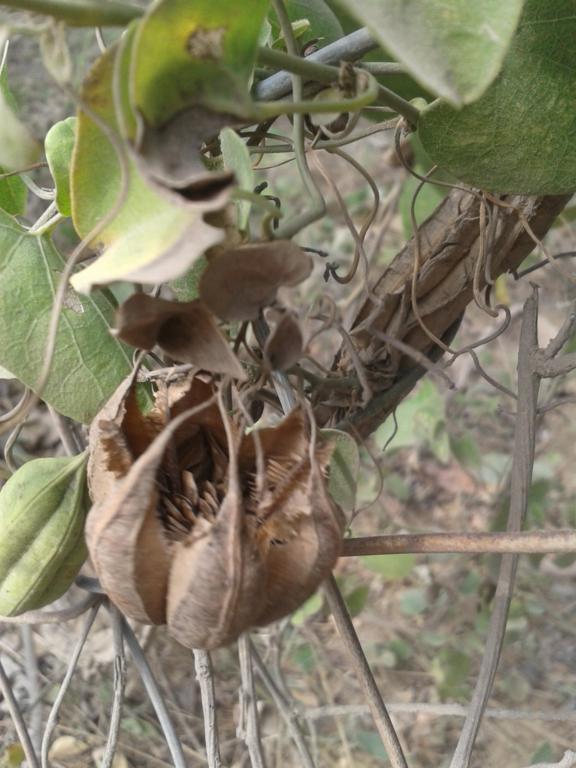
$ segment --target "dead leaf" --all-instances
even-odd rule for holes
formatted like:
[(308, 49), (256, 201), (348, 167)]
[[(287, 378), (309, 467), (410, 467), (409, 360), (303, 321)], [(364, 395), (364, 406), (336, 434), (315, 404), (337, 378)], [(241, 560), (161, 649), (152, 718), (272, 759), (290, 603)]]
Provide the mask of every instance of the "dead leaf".
[(135, 347), (146, 350), (152, 350), (157, 344), (175, 360), (192, 364), (211, 373), (219, 373), (231, 376), (236, 379), (245, 380), (246, 374), (211, 314), (200, 301), (184, 302), (169, 301), (142, 293), (137, 293), (124, 302), (119, 309), (116, 320), (116, 333), (121, 340)]
[(272, 328), (265, 345), (264, 352), (265, 361), (271, 370), (287, 370), (297, 363), (302, 356), (304, 343), (302, 330), (299, 322), (293, 313), (286, 311)]
[(278, 289), (282, 286), (294, 286), (306, 279), (311, 273), (313, 264), (310, 256), (291, 241), (272, 241), (247, 245), (227, 251), (213, 258), (204, 272), (199, 283), (199, 295), (208, 308), (217, 316), (224, 320), (231, 321), (255, 320), (262, 308), (269, 305), (275, 300)]
[(91, 750), (89, 745), (75, 737), (66, 735), (57, 737), (51, 745), (48, 756), (51, 761), (56, 762), (68, 768), (82, 768), (85, 766)]
[(136, 157), (140, 170), (149, 180), (168, 190), (177, 191), (189, 200), (198, 199), (207, 199), (224, 187), (230, 186), (234, 180), (234, 174), (228, 171), (216, 172), (208, 170), (202, 159), (201, 149), (203, 144), (212, 137), (217, 137), (223, 127), (238, 124), (238, 119), (228, 115), (213, 112), (202, 107), (194, 106), (179, 113), (158, 129), (144, 124), (142, 118), (139, 128), (141, 135)]

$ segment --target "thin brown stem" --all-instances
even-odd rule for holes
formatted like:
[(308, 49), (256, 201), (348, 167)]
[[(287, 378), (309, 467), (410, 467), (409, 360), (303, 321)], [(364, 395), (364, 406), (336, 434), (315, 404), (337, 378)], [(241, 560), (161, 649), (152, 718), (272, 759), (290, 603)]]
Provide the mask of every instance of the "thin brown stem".
[(576, 552), (576, 530), (544, 531), (540, 530), (523, 532), (477, 533), (457, 532), (448, 533), (392, 534), (344, 539), (341, 556), (346, 557), (362, 555), (376, 555), (413, 553), (524, 554), (552, 554)]
[(324, 584), (324, 591), (340, 637), (346, 649), (347, 653), (356, 675), (360, 683), (375, 724), (387, 752), (392, 768), (407, 768), (407, 763), (397, 735), (367, 660), (335, 578), (331, 576)]

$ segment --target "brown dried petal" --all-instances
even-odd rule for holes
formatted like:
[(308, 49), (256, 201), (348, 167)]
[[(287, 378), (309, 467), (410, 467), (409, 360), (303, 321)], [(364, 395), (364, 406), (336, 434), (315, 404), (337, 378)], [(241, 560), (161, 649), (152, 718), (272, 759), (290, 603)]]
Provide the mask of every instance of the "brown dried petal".
[(159, 496), (156, 487), (156, 474), (163, 454), (158, 451), (157, 440), (148, 451), (136, 461), (124, 479), (104, 498), (98, 499), (88, 515), (86, 530), (86, 540), (94, 567), (104, 589), (114, 603), (129, 617), (144, 623), (160, 624), (165, 622), (166, 595), (171, 556), (170, 547), (157, 514)]
[(142, 293), (136, 293), (121, 305), (116, 318), (117, 334), (120, 339), (131, 345), (141, 349), (150, 350), (157, 344), (168, 354), (178, 361), (191, 363), (196, 366), (214, 373), (220, 373), (244, 380), (246, 376), (243, 369), (209, 311), (199, 301), (185, 302), (175, 302), (153, 297)]
[(222, 504), (216, 522), (197, 525), (187, 540), (177, 546), (170, 578), (167, 616), (169, 633), (179, 642), (189, 648), (213, 649), (233, 641), (244, 631), (254, 624), (260, 611), (265, 574), (262, 560), (255, 541), (245, 523), (241, 501), (237, 495), (229, 493)]
[(260, 625), (265, 625), (291, 613), (307, 600), (332, 571), (340, 554), (344, 520), (343, 515), (327, 493), (323, 476), (316, 464), (309, 473), (304, 505), (301, 492), (299, 500), (293, 496), (277, 509), (269, 521), (263, 525), (259, 533), (261, 545), (267, 549), (265, 557), (267, 589), (265, 593), (265, 600), (256, 623)]
[(303, 335), (299, 322), (291, 312), (285, 312), (273, 328), (266, 342), (264, 352), (265, 360), (271, 369), (284, 371), (296, 364), (303, 354)]
[(229, 321), (243, 321), (257, 318), (260, 310), (275, 301), (277, 290), (282, 286), (294, 286), (308, 277), (312, 270), (312, 259), (292, 241), (272, 241), (243, 246), (223, 253), (212, 259), (201, 277), (199, 288), (199, 296), (212, 312), (222, 319)]
[(279, 463), (302, 458), (307, 456), (309, 444), (309, 439), (306, 433), (304, 412), (301, 407), (296, 407), (274, 427), (263, 428), (244, 436), (239, 453), (240, 470), (247, 471), (256, 464), (257, 446), (258, 442), (264, 455), (268, 461), (272, 460)]
[(92, 498), (96, 492), (99, 498), (106, 498), (118, 479), (126, 475), (136, 458), (143, 453), (154, 438), (161, 430), (165, 422), (163, 415), (150, 413), (144, 418), (137, 404), (133, 377), (128, 377), (120, 385), (92, 422), (89, 435), (90, 455), (88, 467), (88, 480)]
[(168, 578), (174, 546), (168, 539), (157, 512), (159, 497), (157, 482), (158, 471), (167, 449), (171, 444), (177, 431), (196, 415), (196, 407), (183, 412), (171, 422), (132, 465), (124, 478), (111, 488), (108, 484), (99, 485), (97, 475), (91, 490), (95, 504), (88, 516), (86, 532), (87, 543), (94, 566), (104, 589), (116, 605), (131, 618), (147, 623), (165, 623)]

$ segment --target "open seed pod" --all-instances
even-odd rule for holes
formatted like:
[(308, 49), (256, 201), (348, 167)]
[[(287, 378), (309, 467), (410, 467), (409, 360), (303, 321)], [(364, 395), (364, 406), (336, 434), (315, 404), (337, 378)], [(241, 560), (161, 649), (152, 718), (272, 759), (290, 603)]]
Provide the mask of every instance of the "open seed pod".
[(341, 512), (327, 494), (324, 477), (331, 451), (329, 444), (311, 448), (304, 412), (299, 407), (276, 426), (244, 435), (241, 424), (234, 421), (217, 401), (215, 385), (208, 379), (191, 375), (161, 383), (154, 408), (144, 416), (138, 409), (133, 386), (127, 382), (117, 392), (96, 419), (91, 430), (90, 489), (94, 504), (88, 518), (87, 541), (93, 564), (107, 594), (128, 616), (146, 623), (167, 623), (169, 632), (184, 646), (210, 649), (229, 643), (250, 627), (265, 624), (295, 610), (332, 570), (339, 553), (343, 523)]

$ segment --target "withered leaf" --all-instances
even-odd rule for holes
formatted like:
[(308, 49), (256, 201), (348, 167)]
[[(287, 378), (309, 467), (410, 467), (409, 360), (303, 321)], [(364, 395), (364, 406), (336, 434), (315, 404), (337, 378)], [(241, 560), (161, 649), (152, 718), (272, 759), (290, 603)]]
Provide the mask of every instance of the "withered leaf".
[(144, 123), (143, 118), (139, 117), (141, 123), (139, 127), (141, 135), (136, 157), (140, 169), (150, 182), (182, 195), (187, 199), (205, 199), (219, 192), (223, 187), (231, 186), (235, 175), (227, 171), (215, 172), (207, 169), (202, 159), (201, 148), (203, 143), (213, 137), (217, 137), (222, 128), (237, 123), (237, 119), (227, 115), (210, 111), (203, 107), (194, 106), (180, 112), (159, 128), (154, 128)]
[(176, 302), (153, 297), (143, 293), (136, 293), (122, 304), (118, 311), (116, 321), (116, 333), (121, 340), (139, 349), (150, 350), (157, 345), (176, 360), (192, 364), (199, 368), (215, 373), (225, 374), (244, 381), (246, 375), (242, 367), (216, 323), (212, 315), (200, 301), (184, 302)]
[(264, 352), (264, 357), (271, 370), (287, 370), (297, 363), (303, 353), (304, 338), (300, 324), (292, 312), (286, 311), (272, 328), (266, 341)]
[(280, 287), (297, 285), (310, 275), (313, 265), (310, 256), (291, 241), (271, 241), (242, 246), (225, 252), (212, 259), (201, 277), (199, 288), (200, 298), (212, 312), (223, 320), (232, 321), (256, 320), (261, 309), (273, 302)]

